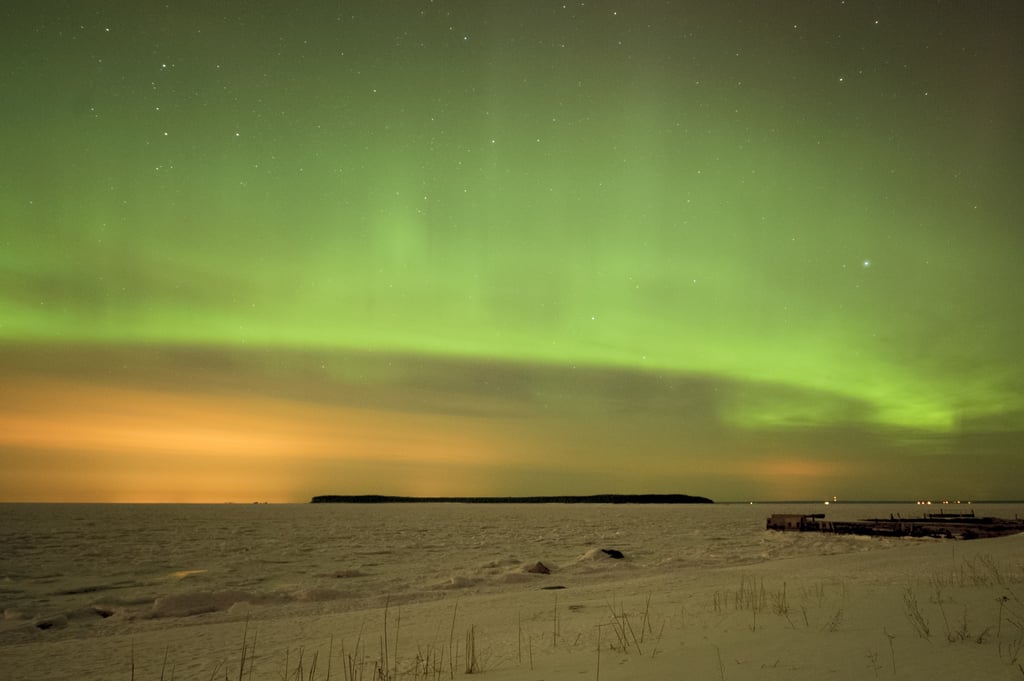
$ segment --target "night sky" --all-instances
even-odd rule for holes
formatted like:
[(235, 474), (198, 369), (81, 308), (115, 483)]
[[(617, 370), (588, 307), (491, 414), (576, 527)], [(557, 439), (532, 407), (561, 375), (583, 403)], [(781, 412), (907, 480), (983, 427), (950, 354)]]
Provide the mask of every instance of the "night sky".
[(509, 495), (682, 492), (717, 499), (1019, 499), (1024, 497), (1024, 227), (1020, 211), (1024, 172), (1024, 5), (1018, 2), (488, 1), (10, 1), (0, 9), (0, 501), (305, 501), (314, 494)]

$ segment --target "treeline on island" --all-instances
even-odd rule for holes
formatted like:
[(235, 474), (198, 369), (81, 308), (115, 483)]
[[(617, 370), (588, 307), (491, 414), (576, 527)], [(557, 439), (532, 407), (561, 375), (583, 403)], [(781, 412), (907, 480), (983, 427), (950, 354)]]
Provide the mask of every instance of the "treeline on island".
[(417, 497), (378, 495), (319, 495), (312, 498), (311, 503), (443, 503), (532, 504), (551, 503), (574, 504), (675, 504), (714, 503), (710, 498), (680, 494), (598, 494), (583, 496), (531, 496), (509, 497)]

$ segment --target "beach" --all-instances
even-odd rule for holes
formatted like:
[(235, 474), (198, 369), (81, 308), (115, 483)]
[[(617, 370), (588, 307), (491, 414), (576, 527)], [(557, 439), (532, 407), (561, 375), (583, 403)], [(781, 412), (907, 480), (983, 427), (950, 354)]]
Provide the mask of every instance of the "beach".
[[(612, 558), (598, 544), (568, 560), (498, 556), (491, 565), (476, 565), (477, 582), (455, 569), (449, 582), (433, 589), (399, 588), (360, 592), (360, 568), (343, 568), (333, 577), (334, 591), (307, 589), (303, 598), (258, 601), (259, 591), (194, 590), (162, 596), (147, 606), (148, 614), (129, 608), (102, 618), (60, 614), (49, 628), (38, 628), (43, 619), (6, 610), (0, 648), (8, 679), (438, 679), (470, 676), (493, 680), (654, 679), (1024, 679), (1024, 535), (968, 541), (860, 539), (768, 532), (761, 526), (749, 534), (769, 542), (786, 542), (805, 551), (744, 562), (730, 558), (689, 566), (659, 563), (650, 556), (657, 551), (657, 527), (649, 528), (648, 547), (620, 535), (624, 558)], [(702, 517), (754, 518), (757, 510), (720, 508), (713, 511), (662, 510), (671, 514), (699, 513)], [(592, 517), (644, 518), (641, 510), (600, 508)], [(416, 556), (406, 552), (404, 570), (416, 573)], [(93, 607), (116, 598), (92, 597)], [(550, 573), (530, 572), (542, 561)]]

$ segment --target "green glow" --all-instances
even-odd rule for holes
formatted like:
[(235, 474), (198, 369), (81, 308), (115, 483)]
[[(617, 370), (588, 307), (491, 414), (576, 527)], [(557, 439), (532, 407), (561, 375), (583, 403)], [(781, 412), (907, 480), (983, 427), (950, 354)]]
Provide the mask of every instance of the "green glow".
[(938, 19), (922, 7), (776, 8), (752, 2), (740, 16), (706, 7), (609, 8), (538, 3), (505, 11), (464, 3), (401, 3), (378, 15), (374, 4), (310, 3), (245, 19), (248, 5), (209, 14), (173, 6), (152, 16), (71, 8), (65, 17), (26, 7), (5, 32), (6, 92), (16, 92), (3, 127), (4, 177), (0, 187), (0, 339), (15, 342), (174, 344), (365, 350), (720, 377), (753, 385), (721, 400), (724, 419), (739, 429), (810, 428), (846, 423), (952, 433), (974, 419), (1024, 425), (1019, 201), (1022, 105), (1015, 62), (999, 50), (1017, 44), (996, 7), (985, 20)]

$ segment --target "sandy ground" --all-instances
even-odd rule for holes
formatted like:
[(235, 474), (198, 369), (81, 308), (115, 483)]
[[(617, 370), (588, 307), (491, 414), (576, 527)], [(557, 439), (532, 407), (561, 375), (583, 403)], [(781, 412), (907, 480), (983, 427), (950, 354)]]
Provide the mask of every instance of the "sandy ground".
[(893, 679), (1024, 680), (1024, 535), (975, 541), (912, 541), (893, 549), (706, 570), (686, 570), (638, 579), (624, 575), (595, 584), (575, 585), (556, 574), (535, 576), (503, 594), (451, 595), (444, 599), (341, 613), (308, 611), (266, 619), (236, 611), (217, 618), (194, 617), (173, 628), (158, 622), (133, 622), (130, 634), (54, 640), (41, 631), (36, 641), (1, 648), (5, 679), (343, 679), (347, 680), (450, 679), (470, 675), (493, 681), (630, 680), (756, 680)]

